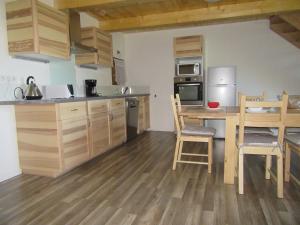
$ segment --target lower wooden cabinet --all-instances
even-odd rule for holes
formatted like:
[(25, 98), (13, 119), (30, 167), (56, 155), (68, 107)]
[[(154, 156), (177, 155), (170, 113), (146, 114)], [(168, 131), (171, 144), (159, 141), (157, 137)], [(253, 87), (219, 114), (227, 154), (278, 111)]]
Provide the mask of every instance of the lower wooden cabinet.
[(142, 133), (143, 132), (147, 129), (150, 128), (150, 111), (149, 100), (149, 96), (141, 96), (137, 99), (139, 99), (139, 105), (138, 128), (138, 134)]
[(23, 173), (46, 176), (55, 177), (79, 165), (96, 156), (125, 142), (127, 138), (126, 128), (125, 98), (116, 98), (116, 99), (98, 100), (55, 104), (19, 105), (15, 106), (17, 132), (18, 139), (20, 166)]
[(109, 100), (97, 100), (93, 101), (89, 101), (88, 104), (88, 109), (90, 125), (89, 130), (90, 149), (90, 153), (91, 157), (94, 157), (104, 152), (109, 149), (110, 144), (110, 140), (109, 117), (110, 119), (109, 112)]
[(61, 147), (63, 163), (63, 170), (68, 170), (88, 160), (89, 158), (88, 134), (88, 121), (86, 117), (64, 120), (59, 122), (60, 126), (59, 130), (61, 131)]
[(15, 108), (16, 118), (17, 134), (19, 150), (20, 167), (24, 173), (55, 177), (62, 173), (71, 169), (89, 159), (88, 136), (88, 120), (86, 112), (86, 102), (75, 103), (28, 105), (17, 105)]
[(123, 98), (121, 99), (112, 99), (110, 103), (110, 109), (111, 113), (110, 120), (110, 128), (111, 144), (113, 147), (121, 144), (125, 142), (126, 142), (127, 137), (126, 130), (126, 120), (125, 103), (125, 99)]

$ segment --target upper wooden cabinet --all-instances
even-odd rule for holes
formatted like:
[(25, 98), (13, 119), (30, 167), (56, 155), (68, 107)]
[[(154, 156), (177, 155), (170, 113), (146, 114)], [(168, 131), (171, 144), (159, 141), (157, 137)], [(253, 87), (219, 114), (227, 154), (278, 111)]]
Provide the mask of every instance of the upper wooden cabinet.
[(7, 29), (8, 39), (9, 53), (14, 56), (18, 56), (44, 60), (51, 60), (52, 58), (69, 59), (70, 55), (69, 24), (69, 18), (67, 13), (55, 9), (37, 0), (15, 0), (6, 4)]
[(203, 54), (203, 36), (199, 35), (194, 35), (196, 36), (190, 36), (178, 37), (174, 38), (174, 55), (176, 58), (185, 57), (195, 57), (202, 56)]
[(76, 57), (76, 64), (80, 65), (87, 64), (91, 64), (98, 65), (106, 67), (112, 67), (112, 38), (111, 34), (104, 32), (99, 29), (95, 27), (87, 27), (81, 29), (81, 40), (82, 44), (91, 47), (98, 49), (98, 53), (89, 53), (77, 54)]

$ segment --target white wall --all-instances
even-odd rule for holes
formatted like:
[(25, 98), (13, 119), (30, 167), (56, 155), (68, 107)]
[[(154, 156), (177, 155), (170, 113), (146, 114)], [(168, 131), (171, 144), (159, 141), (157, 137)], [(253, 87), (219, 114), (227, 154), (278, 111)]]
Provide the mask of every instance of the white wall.
[[(27, 76), (31, 75), (35, 77), (37, 82), (39, 85), (50, 84), (51, 80), (51, 76), (49, 66), (49, 64), (40, 63), (14, 59), (8, 55), (5, 8), (5, 0), (0, 0), (0, 101), (14, 99), (13, 91), (16, 86), (24, 85), (24, 82)], [(20, 174), (16, 137), (15, 120), (14, 107), (10, 106), (0, 106), (0, 178), (0, 182), (7, 179)], [(106, 85), (111, 84), (111, 69), (101, 69), (96, 71), (92, 70), (82, 69), (75, 66), (74, 72), (79, 84), (83, 79), (96, 78), (101, 84)], [(81, 14), (83, 26), (98, 26), (94, 19), (84, 14)], [(49, 5), (53, 5), (53, 0), (41, 0)]]
[[(248, 94), (258, 94), (265, 90), (270, 96), (274, 96), (280, 93), (283, 89), (287, 90), (290, 94), (300, 94), (299, 86), (300, 84), (300, 51), (295, 47), (270, 30), (267, 19), (258, 21), (246, 22), (198, 27), (136, 33), (129, 33), (125, 35), (125, 48), (126, 70), (128, 84), (143, 85), (150, 85), (151, 97), (151, 129), (156, 130), (173, 130), (173, 122), (170, 103), (170, 96), (173, 92), (174, 62), (173, 55), (173, 37), (198, 34), (203, 34), (205, 42), (205, 54), (206, 66), (237, 65), (237, 80), (238, 90)], [(157, 93), (157, 99), (153, 96)]]

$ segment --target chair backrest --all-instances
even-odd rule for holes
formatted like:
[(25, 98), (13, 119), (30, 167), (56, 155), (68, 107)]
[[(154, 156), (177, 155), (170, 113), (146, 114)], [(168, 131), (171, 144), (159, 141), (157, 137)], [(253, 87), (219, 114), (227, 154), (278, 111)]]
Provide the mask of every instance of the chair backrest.
[[(285, 120), (287, 109), (288, 99), (288, 95), (284, 92), (282, 95), (281, 100), (275, 101), (255, 101), (247, 100), (247, 96), (241, 95), (240, 115), (239, 122), (239, 144), (242, 144), (244, 141), (244, 133), (245, 127), (263, 127), (278, 128), (278, 143), (282, 144), (283, 143), (285, 124)], [(275, 108), (274, 113), (264, 112), (255, 113), (247, 112), (247, 108)]]
[[(246, 100), (249, 101), (264, 101), (266, 97), (266, 93), (267, 92), (263, 91), (262, 95), (254, 96), (246, 96)], [(240, 107), (241, 103), (241, 97), (243, 94), (244, 93), (238, 92), (238, 102)]]
[(183, 121), (183, 117), (181, 116), (179, 116), (179, 112), (181, 112), (181, 105), (180, 101), (179, 96), (178, 97), (177, 95), (175, 99), (173, 95), (171, 95), (171, 101), (173, 113), (174, 118), (175, 122), (176, 130), (178, 135), (182, 134), (181, 133), (181, 130), (184, 125)]

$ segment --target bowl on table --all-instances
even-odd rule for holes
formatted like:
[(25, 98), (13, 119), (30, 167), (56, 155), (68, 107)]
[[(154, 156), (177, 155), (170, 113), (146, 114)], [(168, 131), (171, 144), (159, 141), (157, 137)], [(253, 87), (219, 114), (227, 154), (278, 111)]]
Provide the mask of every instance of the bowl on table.
[(218, 108), (219, 106), (219, 102), (213, 101), (209, 102), (208, 103), (208, 107), (211, 108)]

